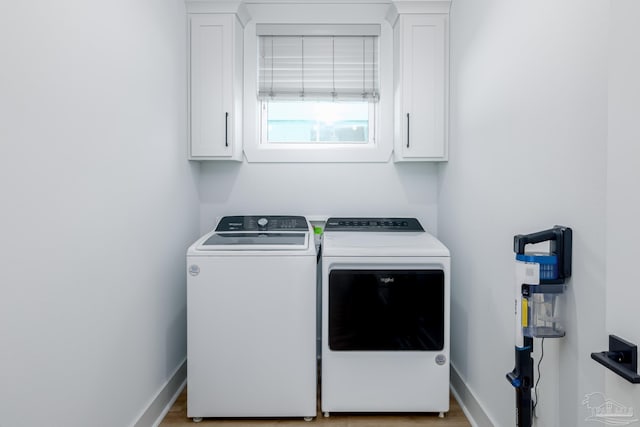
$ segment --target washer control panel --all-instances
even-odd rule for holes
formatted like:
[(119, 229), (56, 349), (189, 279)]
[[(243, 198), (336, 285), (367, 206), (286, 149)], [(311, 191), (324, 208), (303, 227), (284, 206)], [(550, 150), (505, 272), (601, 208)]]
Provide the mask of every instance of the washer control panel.
[(359, 218), (329, 218), (325, 226), (325, 231), (353, 231), (374, 232), (378, 231), (389, 232), (422, 232), (424, 230), (419, 222), (416, 218)]
[(306, 219), (301, 216), (265, 216), (228, 216), (221, 219), (216, 228), (215, 232), (246, 231), (308, 231), (308, 225)]

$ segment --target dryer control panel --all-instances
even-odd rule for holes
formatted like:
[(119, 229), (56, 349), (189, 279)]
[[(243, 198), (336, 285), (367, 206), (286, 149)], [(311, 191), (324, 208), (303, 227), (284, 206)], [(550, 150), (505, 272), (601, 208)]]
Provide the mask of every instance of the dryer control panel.
[(418, 220), (414, 218), (359, 218), (328, 218), (324, 231), (342, 231), (385, 232), (423, 232), (424, 230)]
[(256, 231), (260, 232), (267, 231), (308, 231), (308, 225), (306, 219), (301, 216), (270, 216), (266, 215), (262, 216), (256, 215), (250, 216), (226, 216), (221, 219), (216, 228), (216, 232), (234, 232)]

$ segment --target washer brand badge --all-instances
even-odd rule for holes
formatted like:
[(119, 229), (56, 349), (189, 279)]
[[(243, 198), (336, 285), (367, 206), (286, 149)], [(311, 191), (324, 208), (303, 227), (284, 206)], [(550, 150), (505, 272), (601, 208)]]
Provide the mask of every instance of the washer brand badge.
[(392, 277), (381, 277), (379, 281), (385, 284), (394, 283), (395, 279)]
[(584, 421), (593, 421), (608, 425), (612, 425), (621, 426), (638, 422), (638, 418), (634, 418), (633, 407), (627, 407), (611, 399), (606, 398), (604, 394), (600, 392), (585, 394), (582, 404), (589, 410), (590, 414)]
[(189, 274), (193, 276), (197, 276), (200, 272), (200, 269), (198, 265), (190, 265), (189, 268)]

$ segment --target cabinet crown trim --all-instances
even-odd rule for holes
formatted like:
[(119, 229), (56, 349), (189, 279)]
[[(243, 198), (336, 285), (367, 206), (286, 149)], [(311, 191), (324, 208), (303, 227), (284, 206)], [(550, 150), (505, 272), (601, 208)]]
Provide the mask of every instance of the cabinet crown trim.
[[(422, 8), (423, 12), (430, 9), (433, 11), (438, 10), (438, 13), (442, 13), (442, 8), (449, 8), (451, 0), (341, 0), (244, 0), (184, 0), (189, 7), (207, 7), (215, 9), (220, 13), (225, 12), (232, 12), (238, 9), (239, 5), (246, 4), (311, 4), (392, 4), (399, 9)], [(412, 13), (402, 11), (400, 13)]]
[(389, 9), (386, 19), (393, 25), (399, 14), (427, 13), (448, 14), (450, 9), (451, 0), (346, 0), (342, 1), (334, 0), (185, 0), (188, 13), (196, 14), (201, 13), (231, 13), (236, 14), (244, 26), (251, 18), (246, 5), (253, 4), (261, 4), (265, 5), (272, 4), (334, 4), (338, 3), (343, 4), (389, 4)]
[(185, 0), (187, 13), (192, 14), (205, 14), (210, 13), (235, 14), (244, 27), (251, 18), (244, 1), (240, 0)]
[(393, 27), (399, 15), (404, 14), (449, 14), (451, 1), (449, 0), (397, 0), (390, 3), (389, 9), (386, 16), (386, 19)]

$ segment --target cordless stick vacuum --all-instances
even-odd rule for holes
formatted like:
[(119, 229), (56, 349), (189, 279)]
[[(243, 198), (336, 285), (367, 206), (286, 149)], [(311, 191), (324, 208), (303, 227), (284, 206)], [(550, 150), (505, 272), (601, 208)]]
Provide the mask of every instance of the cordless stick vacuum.
[[(530, 234), (514, 236), (514, 251), (516, 255), (515, 308), (515, 368), (505, 376), (516, 390), (516, 418), (518, 427), (531, 427), (533, 420), (533, 403), (531, 393), (534, 382), (533, 360), (531, 356), (533, 349), (533, 338), (559, 338), (565, 335), (558, 299), (563, 293), (566, 287), (565, 282), (571, 275), (572, 233), (571, 227), (555, 226), (551, 229)], [(525, 245), (549, 242), (549, 252), (525, 252)]]

